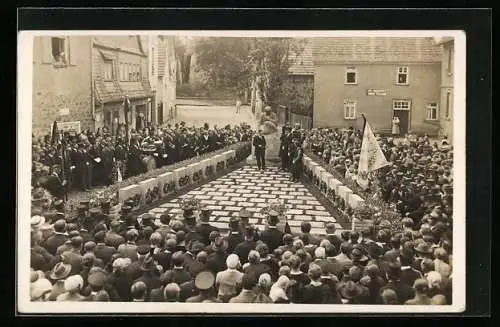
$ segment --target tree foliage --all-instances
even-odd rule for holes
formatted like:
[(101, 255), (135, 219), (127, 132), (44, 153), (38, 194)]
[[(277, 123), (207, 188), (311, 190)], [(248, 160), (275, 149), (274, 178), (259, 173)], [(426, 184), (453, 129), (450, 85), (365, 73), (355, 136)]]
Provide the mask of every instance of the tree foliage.
[(291, 64), (290, 57), (291, 53), (300, 53), (303, 49), (304, 41), (291, 38), (243, 38), (221, 37), (211, 37), (198, 40), (195, 47), (197, 65), (196, 69), (204, 78), (207, 85), (213, 88), (233, 88), (236, 92), (241, 92), (250, 86), (252, 79), (255, 79), (264, 103), (274, 106), (280, 103), (280, 97), (285, 82), (288, 78), (288, 70)]
[(308, 116), (312, 116), (313, 100), (314, 95), (313, 80), (309, 79), (298, 81), (296, 82), (290, 79), (288, 79), (284, 84), (282, 92), (281, 103), (289, 108), (291, 112), (300, 115)]

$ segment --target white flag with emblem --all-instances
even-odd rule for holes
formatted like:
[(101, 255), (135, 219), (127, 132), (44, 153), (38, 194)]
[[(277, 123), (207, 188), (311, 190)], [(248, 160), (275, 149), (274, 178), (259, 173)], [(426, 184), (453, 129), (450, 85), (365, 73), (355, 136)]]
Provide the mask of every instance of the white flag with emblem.
[(384, 154), (381, 149), (378, 143), (368, 122), (366, 120), (364, 131), (358, 168), (357, 183), (365, 190), (368, 186), (368, 178), (370, 173), (377, 170), (390, 164), (386, 159)]

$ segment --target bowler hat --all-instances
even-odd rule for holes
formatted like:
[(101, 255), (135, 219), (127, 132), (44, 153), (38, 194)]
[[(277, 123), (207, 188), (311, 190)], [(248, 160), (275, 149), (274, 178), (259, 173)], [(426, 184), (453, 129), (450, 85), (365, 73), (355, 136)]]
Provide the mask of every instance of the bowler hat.
[(101, 210), (98, 208), (92, 208), (89, 210), (89, 214), (93, 217), (95, 217), (101, 213)]
[(131, 212), (132, 207), (127, 205), (123, 206), (121, 208), (121, 213), (123, 214), (127, 214)]
[(363, 293), (363, 290), (361, 286), (352, 281), (349, 281), (344, 284), (342, 284), (339, 288), (339, 292), (341, 296), (345, 299), (353, 299), (359, 296)]
[(88, 200), (81, 200), (80, 202), (80, 206), (81, 205), (88, 207), (90, 203), (90, 201)]
[(94, 287), (102, 287), (106, 281), (107, 279), (107, 275), (105, 271), (101, 268), (97, 267), (95, 267), (90, 270), (87, 280), (89, 285), (93, 286)]
[(214, 275), (209, 271), (203, 271), (199, 273), (198, 274), (195, 279), (195, 286), (200, 290), (207, 290), (211, 288), (214, 285), (215, 279)]
[(274, 210), (270, 210), (268, 213), (269, 217), (278, 217), (279, 215), (279, 213)]
[(37, 228), (41, 226), (46, 222), (45, 217), (38, 215), (31, 217), (31, 227), (33, 228)]
[(133, 200), (127, 200), (123, 203), (126, 205), (132, 208), (134, 207), (135, 203)]
[(154, 216), (153, 215), (149, 213), (146, 213), (141, 216), (143, 222), (144, 221), (150, 221), (154, 219)]
[(147, 256), (144, 260), (140, 268), (143, 271), (153, 271), (156, 267), (156, 266), (152, 257), (151, 256)]
[(53, 280), (59, 280), (63, 279), (67, 277), (71, 271), (72, 267), (71, 264), (64, 263), (62, 262), (58, 262), (54, 267), (51, 272), (50, 277)]

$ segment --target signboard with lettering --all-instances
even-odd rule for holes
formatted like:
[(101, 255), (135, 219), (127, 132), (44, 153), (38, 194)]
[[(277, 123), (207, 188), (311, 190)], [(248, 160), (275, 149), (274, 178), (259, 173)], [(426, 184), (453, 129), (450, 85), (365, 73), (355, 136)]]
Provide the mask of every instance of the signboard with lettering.
[(367, 95), (372, 96), (383, 96), (387, 95), (387, 90), (372, 89), (368, 89), (367, 91)]
[(80, 133), (81, 129), (80, 121), (75, 121), (71, 122), (58, 122), (57, 125), (60, 130), (65, 131), (75, 131), (76, 133)]
[(61, 116), (65, 116), (69, 115), (69, 108), (61, 108), (59, 111), (59, 115)]

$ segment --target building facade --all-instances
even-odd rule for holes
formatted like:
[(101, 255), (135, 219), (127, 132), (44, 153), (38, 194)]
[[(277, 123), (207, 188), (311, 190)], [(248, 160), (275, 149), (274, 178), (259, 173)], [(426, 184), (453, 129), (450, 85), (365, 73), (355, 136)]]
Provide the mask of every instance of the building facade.
[(92, 79), (90, 62), (92, 56), (91, 37), (85, 36), (59, 36), (55, 37), (45, 36), (34, 37), (33, 68), (33, 83), (32, 128), (35, 135), (49, 134), (53, 121), (59, 121), (62, 128), (72, 128), (78, 131), (94, 128), (94, 122), (92, 111)]
[(128, 121), (130, 128), (135, 129), (144, 126), (151, 118), (151, 103), (154, 97), (149, 84), (147, 55), (138, 36), (62, 36), (37, 36), (34, 41), (33, 74), (33, 114), (32, 119), (33, 133), (38, 134), (48, 133), (54, 121), (58, 121), (61, 128), (66, 130), (72, 129), (78, 132), (84, 130), (95, 130), (104, 126), (113, 128), (113, 124), (125, 122), (123, 103), (125, 95), (129, 97), (131, 104)]
[(123, 103), (126, 96), (130, 102), (130, 110), (128, 116), (129, 128), (137, 130), (148, 126), (153, 120), (154, 113), (153, 109), (154, 95), (150, 86), (148, 70), (148, 55), (139, 36), (94, 36), (92, 40), (92, 70), (94, 93), (95, 128), (107, 126), (114, 131), (118, 123), (126, 123)]
[(401, 136), (411, 130), (417, 133), (439, 134), (441, 129), (440, 106), (442, 102), (441, 95), (441, 70), (443, 54), (442, 48), (431, 38), (358, 37), (352, 38), (313, 38), (313, 56), (315, 79), (313, 125), (317, 127), (362, 127), (361, 113), (365, 115), (375, 130), (381, 133), (390, 133), (393, 117), (397, 116), (400, 121)]
[(454, 76), (454, 39), (450, 37), (451, 38), (442, 38), (436, 39), (436, 44), (442, 48), (443, 54), (441, 68), (441, 75), (440, 96), (441, 110), (439, 111), (439, 115), (441, 126), (440, 134), (443, 136), (447, 136), (449, 140), (453, 140), (453, 106), (454, 82), (453, 84)]
[(153, 122), (160, 125), (172, 118), (176, 99), (177, 62), (175, 54), (175, 36), (149, 36), (147, 40), (148, 50), (148, 71), (152, 89), (155, 95), (155, 102), (151, 105), (155, 109), (153, 113)]

